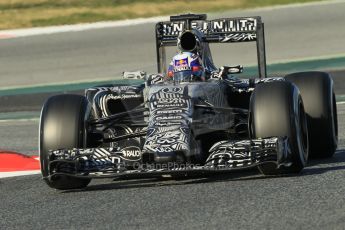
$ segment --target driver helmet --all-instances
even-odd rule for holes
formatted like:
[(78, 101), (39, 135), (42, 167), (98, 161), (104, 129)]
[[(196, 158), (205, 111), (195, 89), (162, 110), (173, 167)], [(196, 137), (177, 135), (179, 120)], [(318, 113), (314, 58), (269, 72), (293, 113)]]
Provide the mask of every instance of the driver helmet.
[(168, 78), (180, 82), (201, 81), (205, 80), (203, 68), (201, 64), (201, 60), (200, 57), (196, 54), (189, 52), (181, 52), (174, 56), (171, 63), (170, 64), (168, 70)]

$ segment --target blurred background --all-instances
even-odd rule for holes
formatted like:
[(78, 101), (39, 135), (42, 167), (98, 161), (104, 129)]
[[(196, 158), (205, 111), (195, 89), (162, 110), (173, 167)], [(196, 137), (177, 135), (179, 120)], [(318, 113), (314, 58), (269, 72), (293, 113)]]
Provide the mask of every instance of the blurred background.
[[(344, 43), (345, 31), (345, 1), (341, 0), (320, 1), (302, 0), (215, 0), (211, 1), (201, 0), (188, 1), (184, 0), (69, 0), (0, 0), (0, 120), (5, 121), (0, 128), (0, 149), (8, 149), (31, 154), (37, 152), (37, 129), (39, 114), (43, 103), (49, 96), (62, 93), (74, 93), (83, 94), (85, 88), (101, 84), (124, 82), (121, 75), (123, 71), (132, 71), (141, 70), (151, 73), (157, 72), (154, 27), (158, 21), (169, 20), (169, 15), (187, 13), (207, 13), (209, 19), (243, 16), (261, 16), (265, 25), (266, 51), (269, 76), (283, 76), (288, 73), (311, 70), (318, 70), (330, 72), (334, 78), (338, 102), (345, 99), (345, 86), (342, 79), (345, 68), (345, 47)], [(211, 50), (215, 64), (219, 67), (223, 65), (244, 65), (244, 77), (257, 77), (257, 60), (255, 43), (233, 43), (231, 44), (211, 44)], [(17, 124), (17, 119), (34, 119), (25, 131), (22, 124), (15, 126), (7, 124), (11, 120)], [(166, 58), (171, 58), (178, 49), (171, 47)], [(31, 132), (36, 134), (31, 138), (24, 137)], [(24, 138), (17, 138), (18, 134)]]
[[(0, 0), (0, 89), (13, 88), (60, 83), (70, 83), (82, 81), (108, 81), (120, 76), (123, 71), (144, 70), (151, 73), (156, 71), (154, 36), (154, 24), (160, 20), (168, 20), (168, 15), (186, 13), (207, 13), (209, 19), (224, 17), (249, 16), (261, 16), (265, 24), (266, 32), (266, 43), (268, 70), (271, 75), (283, 74), (287, 72), (311, 69), (325, 69), (324, 63), (306, 63), (296, 69), (296, 65), (281, 65), (281, 63), (306, 61), (310, 59), (327, 60), (337, 58), (336, 63), (326, 63), (326, 67), (334, 69), (344, 64), (344, 60), (338, 58), (345, 53), (345, 48), (342, 42), (345, 32), (343, 23), (345, 7), (343, 1), (286, 0), (216, 0), (210, 1), (200, 0), (57, 0)], [(245, 66), (244, 76), (256, 76), (256, 51), (254, 43), (241, 43), (232, 45), (212, 44), (211, 48), (216, 66), (241, 64)], [(171, 48), (168, 57), (177, 51)]]
[(8, 29), (30, 27), (58, 25), (82, 23), (102, 21), (127, 19), (148, 17), (183, 13), (190, 12), (212, 12), (259, 7), (295, 3), (311, 2), (316, 0), (214, 0), (210, 1), (206, 0), (0, 0), (1, 19), (0, 24), (0, 29)]

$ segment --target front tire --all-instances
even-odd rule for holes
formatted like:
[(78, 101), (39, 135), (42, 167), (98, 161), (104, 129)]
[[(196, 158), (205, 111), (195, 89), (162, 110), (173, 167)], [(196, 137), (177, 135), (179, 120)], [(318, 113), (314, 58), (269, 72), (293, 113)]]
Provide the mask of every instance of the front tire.
[(333, 156), (336, 150), (338, 141), (338, 132), (337, 109), (334, 90), (333, 87), (333, 81), (327, 73), (314, 71), (316, 72), (308, 72), (294, 73), (286, 76), (285, 78), (296, 85), (300, 91), (304, 103), (307, 116), (310, 146), (310, 156), (320, 158), (328, 158)]
[(40, 121), (39, 136), (39, 149), (41, 169), (42, 176), (47, 184), (51, 187), (57, 189), (74, 189), (86, 187), (89, 183), (91, 179), (83, 179), (66, 176), (57, 176), (48, 180), (49, 172), (49, 150), (81, 148), (86, 146), (85, 133), (85, 129), (84, 122), (88, 113), (89, 108), (87, 100), (84, 96), (76, 95), (59, 95), (51, 97), (46, 101), (42, 109)]
[(258, 166), (259, 170), (265, 175), (272, 175), (292, 173), (298, 173), (305, 167), (308, 157), (308, 142), (306, 118), (302, 99), (298, 90), (293, 84), (283, 81), (274, 81), (276, 82), (262, 83), (257, 85), (251, 97), (250, 104), (250, 138), (287, 137), (292, 156), (291, 162), (291, 166), (282, 166), (278, 169), (276, 163), (268, 163)]

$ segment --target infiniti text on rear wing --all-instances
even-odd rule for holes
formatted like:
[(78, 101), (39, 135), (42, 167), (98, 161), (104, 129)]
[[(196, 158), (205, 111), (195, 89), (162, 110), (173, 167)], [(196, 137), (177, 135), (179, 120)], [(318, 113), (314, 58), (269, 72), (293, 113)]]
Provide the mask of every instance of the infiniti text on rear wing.
[(259, 77), (266, 77), (266, 62), (265, 49), (264, 26), (260, 16), (252, 17), (224, 18), (221, 19), (207, 20), (205, 14), (198, 15), (188, 14), (187, 15), (171, 16), (169, 21), (156, 23), (156, 38), (158, 69), (159, 73), (161, 70), (161, 57), (163, 53), (161, 49), (166, 46), (176, 46), (179, 34), (186, 30), (195, 29), (201, 31), (204, 35), (205, 42), (212, 43), (224, 43), (247, 42), (256, 42), (257, 46), (257, 55), (259, 71)]
[[(206, 42), (235, 42), (256, 41), (257, 35), (256, 30), (257, 32), (258, 23), (261, 23), (261, 19), (257, 17), (250, 18), (218, 19), (209, 21), (205, 20), (192, 21), (190, 24), (190, 29), (196, 29), (202, 32), (205, 36)], [(160, 38), (161, 45), (172, 45), (176, 44), (178, 35), (183, 31), (188, 29), (185, 21), (174, 21), (172, 22), (165, 22), (159, 23), (158, 34), (158, 38)]]

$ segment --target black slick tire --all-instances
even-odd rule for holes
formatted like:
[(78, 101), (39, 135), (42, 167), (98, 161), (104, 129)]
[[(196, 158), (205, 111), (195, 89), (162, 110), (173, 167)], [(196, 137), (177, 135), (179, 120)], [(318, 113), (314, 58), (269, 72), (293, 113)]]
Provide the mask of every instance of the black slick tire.
[(338, 140), (338, 131), (337, 108), (332, 78), (326, 72), (318, 72), (305, 72), (295, 73), (285, 76), (286, 80), (292, 82), (299, 88), (304, 104), (307, 117), (309, 134), (310, 150), (310, 157), (317, 158), (328, 158), (333, 156), (337, 148)]
[(42, 109), (41, 114), (39, 132), (39, 148), (41, 171), (43, 177), (45, 181), (50, 187), (63, 190), (68, 189), (77, 189), (86, 187), (89, 183), (91, 179), (77, 178), (66, 176), (57, 176), (50, 179), (46, 178), (49, 174), (49, 150), (81, 148), (86, 146), (84, 122), (88, 112), (88, 104), (85, 96), (64, 94), (66, 95), (59, 95), (51, 97), (46, 101)]
[(251, 138), (284, 137), (288, 138), (289, 145), (291, 152), (291, 166), (283, 166), (278, 169), (276, 163), (266, 163), (258, 166), (259, 170), (265, 175), (273, 175), (295, 173), (299, 173), (306, 165), (308, 157), (308, 140), (306, 118), (302, 100), (298, 88), (291, 83), (283, 81), (273, 81), (275, 82), (262, 83), (257, 85), (251, 97), (250, 104), (250, 118), (249, 122), (250, 126), (250, 130), (249, 130)]

